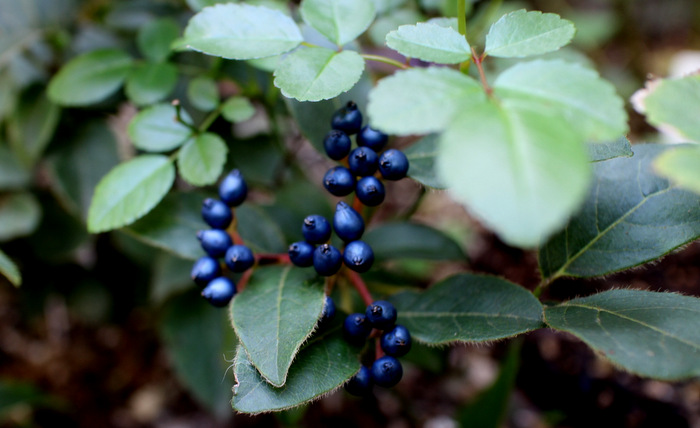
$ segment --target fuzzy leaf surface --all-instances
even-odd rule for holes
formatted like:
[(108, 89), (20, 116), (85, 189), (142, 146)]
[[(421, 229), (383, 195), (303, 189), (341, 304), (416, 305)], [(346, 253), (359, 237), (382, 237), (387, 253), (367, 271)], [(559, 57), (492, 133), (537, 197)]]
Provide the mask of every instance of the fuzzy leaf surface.
[(203, 186), (215, 183), (222, 172), (226, 159), (228, 149), (223, 139), (216, 134), (212, 133), (204, 133), (184, 145), (178, 154), (178, 165), (180, 175), (187, 181), (196, 186)]
[(442, 189), (446, 188), (438, 176), (435, 165), (438, 149), (439, 135), (435, 134), (429, 134), (419, 140), (403, 151), (409, 161), (409, 166), (408, 176), (427, 187), (438, 189)]
[(492, 25), (486, 37), (485, 53), (492, 56), (501, 57), (525, 57), (554, 51), (569, 43), (574, 36), (575, 28), (572, 22), (561, 18), (556, 14), (533, 11), (528, 12), (523, 9), (505, 15)]
[(700, 145), (691, 145), (693, 146), (680, 147), (669, 150), (660, 155), (654, 162), (654, 169), (661, 175), (669, 179), (680, 187), (694, 191), (696, 193), (700, 193)]
[(373, 250), (376, 260), (383, 260), (401, 258), (429, 259), (434, 260), (453, 260), (462, 261), (466, 260), (466, 256), (459, 245), (451, 238), (440, 231), (431, 227), (416, 223), (402, 222), (404, 223), (385, 223), (366, 232), (362, 238)]
[(129, 75), (126, 81), (125, 92), (129, 99), (139, 106), (152, 104), (161, 101), (167, 97), (173, 90), (177, 81), (177, 67), (169, 63), (146, 63), (135, 67)]
[(374, 20), (375, 10), (373, 0), (336, 0), (332, 1), (322, 0), (303, 0), (300, 9), (301, 15), (304, 21), (338, 46), (342, 46), (354, 40), (366, 30)]
[[(141, 111), (130, 121), (127, 131), (128, 135), (136, 147), (143, 150), (153, 152), (169, 151), (178, 147), (185, 143), (192, 135), (192, 130), (182, 123), (177, 120), (175, 107), (169, 104), (158, 104)], [(185, 121), (191, 122), (191, 118), (184, 109), (180, 113)]]
[(624, 136), (615, 140), (606, 142), (594, 143), (588, 143), (587, 146), (588, 151), (591, 162), (598, 162), (619, 157), (632, 157), (634, 153), (633, 153), (631, 145), (628, 139)]
[(386, 35), (386, 45), (409, 58), (417, 58), (425, 61), (446, 64), (456, 64), (471, 59), (471, 49), (465, 37), (450, 27), (445, 27), (431, 23), (418, 23), (414, 25), (403, 25)]

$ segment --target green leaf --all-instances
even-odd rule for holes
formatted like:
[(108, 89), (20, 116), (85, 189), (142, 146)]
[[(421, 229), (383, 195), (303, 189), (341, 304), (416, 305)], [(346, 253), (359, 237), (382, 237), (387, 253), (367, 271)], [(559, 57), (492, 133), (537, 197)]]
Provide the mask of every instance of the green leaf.
[(274, 72), (274, 85), (281, 89), (283, 95), (302, 101), (318, 101), (333, 98), (351, 89), (359, 80), (364, 69), (364, 60), (357, 52), (348, 50), (337, 52), (330, 49), (318, 47), (299, 49), (288, 55)]
[(186, 0), (187, 5), (194, 11), (199, 11), (206, 7), (221, 3), (232, 3), (236, 0)]
[(222, 172), (226, 159), (228, 149), (223, 139), (216, 134), (210, 133), (204, 133), (191, 140), (181, 148), (178, 154), (178, 162), (179, 172), (182, 177), (191, 184), (198, 186), (203, 186), (215, 183)]
[(417, 58), (424, 61), (448, 64), (454, 64), (469, 60), (472, 54), (471, 49), (465, 37), (450, 27), (445, 27), (431, 23), (418, 23), (414, 25), (402, 25), (395, 30), (387, 34), (386, 39), (387, 46), (410, 58)]
[(653, 175), (652, 163), (655, 158), (669, 148), (662, 145), (643, 144), (634, 146), (634, 156), (630, 158), (618, 158), (593, 164), (594, 178), (591, 190), (580, 212), (570, 220), (567, 228), (550, 239), (539, 251), (539, 263), (543, 278), (554, 278), (562, 276), (591, 277), (602, 275), (632, 267), (660, 257), (680, 246), (700, 237), (700, 195), (671, 186), (666, 180)]
[(19, 237), (30, 235), (37, 228), (41, 215), (41, 207), (34, 195), (28, 192), (23, 192), (19, 193), (11, 193), (0, 196), (0, 242), (10, 240)]
[(137, 105), (149, 105), (163, 100), (172, 92), (177, 82), (177, 69), (175, 65), (168, 63), (146, 63), (134, 68), (127, 79), (125, 89), (126, 96)]
[(190, 20), (184, 32), (184, 36), (179, 44), (191, 49), (210, 55), (231, 59), (251, 59), (267, 57), (287, 52), (298, 46), (303, 40), (301, 33), (293, 20), (280, 11), (261, 6), (227, 3), (205, 8)]
[(21, 164), (13, 152), (12, 152), (4, 145), (0, 143), (0, 191), (4, 190), (19, 189), (27, 186), (31, 178), (31, 173), (26, 167)]
[(337, 329), (318, 336), (302, 349), (289, 371), (286, 384), (283, 388), (275, 388), (263, 379), (250, 361), (244, 349), (240, 346), (237, 353), (235, 365), (235, 375), (238, 382), (234, 387), (232, 405), (235, 410), (245, 413), (258, 413), (288, 409), (306, 403), (333, 391), (342, 385), (360, 369), (360, 362), (355, 350), (343, 338)]
[(422, 224), (404, 222), (406, 223), (385, 223), (370, 230), (363, 236), (363, 240), (372, 247), (376, 260), (382, 260), (400, 258), (406, 258), (440, 260), (453, 260), (462, 261), (466, 260), (466, 256), (459, 245), (452, 239), (439, 230)]
[[(178, 121), (175, 107), (169, 104), (158, 104), (141, 111), (130, 121), (127, 131), (129, 137), (137, 148), (147, 151), (155, 152), (168, 151), (176, 148), (182, 145), (192, 137), (192, 130), (184, 124)], [(185, 110), (181, 110), (181, 114), (184, 120), (191, 123), (191, 119)]]
[(60, 117), (60, 108), (46, 97), (45, 93), (38, 86), (24, 93), (7, 122), (8, 139), (11, 147), (17, 157), (24, 165), (33, 166), (41, 157), (46, 147), (51, 140), (53, 136)]
[(424, 17), (418, 12), (411, 9), (398, 9), (389, 14), (377, 18), (368, 30), (368, 35), (374, 45), (381, 46), (385, 44), (387, 34), (402, 25), (408, 25), (417, 23), (423, 21)]
[(174, 256), (166, 252), (161, 252), (155, 257), (149, 290), (149, 296), (151, 301), (157, 304), (163, 303), (169, 298), (175, 295), (194, 288), (195, 284), (192, 280), (190, 276), (192, 265), (191, 261)]
[(172, 42), (179, 36), (180, 29), (176, 21), (170, 18), (161, 18), (150, 21), (139, 30), (137, 37), (137, 44), (140, 51), (145, 58), (153, 62), (161, 62), (166, 60), (170, 54)]
[(241, 96), (234, 96), (226, 100), (222, 106), (221, 112), (223, 117), (230, 122), (237, 123), (245, 121), (253, 117), (256, 111), (254, 106), (248, 98)]
[(265, 252), (270, 253), (285, 253), (288, 248), (285, 241), (284, 236), (279, 226), (260, 208), (254, 205), (245, 204), (235, 209), (235, 213), (238, 224), (238, 231), (241, 237), (252, 250), (257, 253)]
[(648, 122), (660, 129), (673, 131), (696, 142), (700, 142), (700, 125), (697, 120), (697, 113), (700, 109), (700, 75), (696, 74), (676, 79), (661, 79), (655, 82), (650, 88), (647, 95), (643, 98), (642, 102)]
[(133, 62), (131, 57), (124, 51), (115, 49), (102, 49), (83, 54), (71, 60), (53, 77), (48, 87), (48, 96), (55, 103), (66, 106), (83, 106), (95, 103), (103, 100), (114, 93), (120, 88), (130, 72)]
[(188, 83), (187, 94), (189, 100), (196, 109), (207, 112), (216, 108), (219, 103), (219, 94), (217, 85), (215, 80), (209, 77), (203, 76), (197, 76)]
[(372, 0), (335, 0), (330, 2), (325, 0), (303, 0), (300, 9), (301, 15), (304, 21), (338, 46), (342, 46), (354, 40), (366, 30), (374, 20), (375, 14), (375, 8)]
[(238, 337), (246, 351), (249, 360), (269, 383), (277, 387), (285, 385), (288, 371), (303, 342), (310, 336), (322, 312), (325, 296), (323, 289), (323, 281), (312, 271), (296, 268), (291, 266), (283, 267), (276, 266), (256, 269), (244, 291), (235, 296), (231, 309), (232, 313), (232, 323)]
[(435, 161), (438, 151), (439, 134), (429, 134), (419, 140), (403, 151), (409, 161), (409, 166), (408, 176), (417, 181), (425, 186), (437, 189), (444, 189), (445, 187), (439, 178), (436, 170)]
[(676, 294), (633, 290), (611, 290), (588, 297), (576, 299), (545, 309), (546, 322), (550, 327), (571, 333), (585, 342), (600, 354), (622, 368), (642, 376), (666, 380), (678, 380), (700, 376), (700, 299)]
[(633, 153), (631, 145), (628, 139), (624, 136), (615, 140), (598, 143), (588, 143), (587, 146), (589, 157), (593, 163), (619, 157), (632, 157)]
[(174, 182), (175, 176), (175, 169), (169, 157), (158, 155), (141, 155), (112, 169), (98, 184), (88, 214), (88, 231), (92, 233), (98, 233), (118, 228), (132, 223), (153, 209), (164, 197)]
[(506, 338), (543, 327), (543, 308), (537, 299), (530, 292), (519, 286), (503, 279), (485, 275), (459, 274), (446, 279), (434, 285), (424, 292), (408, 291), (392, 296), (389, 300), (396, 306), (398, 314), (398, 323), (408, 328), (414, 339), (429, 344), (442, 344), (459, 341), (481, 342)]
[(669, 150), (662, 154), (655, 160), (653, 165), (655, 169), (660, 175), (669, 179), (680, 187), (690, 190), (696, 193), (700, 193), (700, 146), (696, 145), (680, 147)]
[(14, 286), (19, 287), (22, 282), (21, 274), (16, 264), (0, 249), (0, 273), (8, 279)]
[(570, 127), (586, 141), (603, 141), (615, 139), (627, 132), (627, 117), (622, 99), (617, 95), (612, 84), (600, 78), (594, 70), (559, 60), (536, 60), (515, 65), (501, 74), (494, 83), (495, 93), (502, 98), (525, 104), (530, 104), (533, 109), (542, 110), (549, 109), (562, 115), (568, 122)]
[(534, 247), (562, 227), (584, 199), (588, 188), (591, 168), (584, 146), (567, 125), (559, 117), (502, 102), (498, 105), (489, 101), (463, 110), (441, 138), (437, 162), (444, 183), (450, 188), (452, 196), (464, 205), (511, 246)]
[(492, 25), (486, 37), (485, 53), (492, 56), (501, 57), (523, 57), (542, 54), (556, 50), (570, 42), (574, 35), (575, 28), (572, 22), (561, 18), (555, 14), (536, 11), (527, 12), (523, 9), (505, 15)]
[(471, 78), (455, 70), (441, 67), (432, 67), (400, 71), (381, 80), (369, 95), (368, 112), (372, 126), (390, 134), (401, 135), (420, 134), (441, 131), (450, 123), (457, 112), (474, 104), (482, 102), (486, 97), (481, 85)]

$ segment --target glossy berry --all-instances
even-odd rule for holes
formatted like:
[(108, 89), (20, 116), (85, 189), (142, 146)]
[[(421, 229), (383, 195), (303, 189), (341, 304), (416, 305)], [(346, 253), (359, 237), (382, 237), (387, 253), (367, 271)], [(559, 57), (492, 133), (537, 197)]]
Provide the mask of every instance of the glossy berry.
[(368, 176), (374, 174), (378, 166), (378, 160), (379, 158), (376, 152), (370, 148), (366, 147), (358, 147), (351, 152), (348, 159), (349, 168), (352, 174), (356, 176)]
[(320, 321), (322, 323), (327, 323), (331, 321), (335, 316), (336, 308), (333, 300), (329, 296), (325, 296), (325, 299)]
[(191, 277), (195, 283), (203, 287), (207, 285), (213, 279), (221, 275), (221, 266), (217, 260), (208, 256), (204, 256), (197, 260), (194, 264), (191, 271)]
[(224, 230), (218, 229), (212, 229), (208, 230), (204, 230), (198, 231), (196, 235), (200, 242), (202, 247), (211, 257), (216, 258), (223, 256), (231, 245), (233, 244), (231, 238)]
[(406, 355), (409, 351), (412, 343), (410, 334), (407, 328), (401, 325), (396, 325), (392, 330), (387, 332), (382, 336), (380, 341), (381, 347), (388, 356), (399, 357)]
[(355, 134), (360, 131), (362, 124), (362, 115), (357, 105), (353, 101), (349, 101), (346, 105), (334, 113), (331, 119), (331, 126), (333, 129), (343, 131), (349, 135)]
[(370, 148), (377, 152), (381, 151), (386, 145), (388, 141), (388, 135), (380, 131), (371, 128), (368, 124), (361, 129), (356, 138), (358, 146), (362, 146)]
[(343, 328), (343, 333), (346, 340), (351, 343), (356, 344), (362, 344), (367, 338), (372, 330), (372, 326), (364, 314), (358, 313), (354, 313), (347, 316), (344, 321)]
[(389, 180), (399, 180), (405, 177), (409, 168), (409, 161), (402, 151), (394, 149), (389, 149), (383, 153), (379, 158), (379, 170), (383, 178)]
[(392, 387), (399, 382), (403, 374), (403, 370), (401, 364), (395, 357), (389, 356), (384, 356), (374, 361), (371, 370), (371, 376), (374, 383), (383, 387)]
[(357, 272), (362, 273), (367, 272), (371, 267), (374, 261), (374, 254), (372, 248), (366, 243), (363, 241), (358, 240), (348, 243), (346, 246), (343, 253), (344, 264), (349, 268)]
[(314, 252), (313, 259), (313, 265), (317, 273), (322, 276), (331, 276), (338, 272), (342, 264), (342, 257), (340, 251), (332, 245), (324, 244), (317, 247)]
[(201, 295), (214, 306), (219, 307), (226, 306), (230, 301), (236, 292), (236, 286), (231, 280), (225, 277), (218, 277), (209, 282), (209, 284), (202, 290)]
[(324, 176), (323, 181), (324, 186), (329, 192), (335, 196), (346, 196), (354, 191), (356, 184), (355, 176), (346, 168), (339, 165), (328, 170)]
[(247, 195), (247, 185), (242, 175), (239, 170), (235, 169), (224, 177), (219, 186), (219, 195), (221, 200), (229, 206), (232, 207), (238, 206), (243, 203)]
[(321, 215), (309, 215), (304, 219), (302, 227), (302, 233), (306, 241), (312, 244), (321, 244), (327, 242), (331, 235), (332, 230), (329, 222)]
[(393, 327), (397, 318), (397, 312), (394, 306), (389, 302), (380, 300), (374, 302), (367, 307), (365, 313), (367, 319), (373, 327), (382, 330), (388, 330)]
[(362, 203), (368, 206), (376, 206), (382, 203), (385, 197), (385, 190), (384, 186), (380, 180), (373, 176), (368, 176), (358, 180), (356, 187), (356, 196)]
[(299, 267), (309, 267), (313, 265), (313, 257), (315, 246), (305, 241), (300, 241), (294, 243), (289, 246), (288, 252), (291, 262), (295, 265)]
[(243, 272), (253, 266), (255, 260), (253, 252), (246, 245), (232, 245), (226, 252), (224, 261), (231, 271), (238, 273)]
[(345, 385), (345, 390), (349, 393), (356, 396), (365, 396), (370, 394), (372, 389), (373, 383), (372, 381), (371, 370), (367, 367), (363, 365), (358, 373), (353, 376)]
[(230, 207), (223, 202), (212, 198), (206, 198), (203, 202), (201, 211), (202, 217), (207, 224), (213, 228), (218, 229), (226, 229), (232, 221), (233, 217)]
[(351, 147), (351, 141), (348, 135), (342, 131), (333, 129), (324, 138), (323, 142), (326, 153), (332, 160), (340, 160), (346, 157), (350, 151)]
[(360, 239), (364, 231), (365, 225), (363, 219), (358, 212), (344, 202), (340, 201), (336, 207), (336, 211), (333, 218), (333, 228), (338, 236), (345, 242), (350, 242)]

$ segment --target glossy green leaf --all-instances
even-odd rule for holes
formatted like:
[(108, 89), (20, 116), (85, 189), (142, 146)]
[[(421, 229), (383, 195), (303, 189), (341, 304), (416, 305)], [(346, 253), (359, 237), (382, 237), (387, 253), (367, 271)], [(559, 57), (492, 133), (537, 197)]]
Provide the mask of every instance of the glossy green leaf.
[(209, 77), (203, 76), (198, 76), (191, 80), (188, 85), (187, 92), (188, 99), (194, 107), (202, 111), (208, 112), (216, 108), (219, 103), (219, 94), (217, 85), (215, 80)]
[(41, 157), (53, 136), (60, 117), (60, 108), (46, 97), (45, 93), (37, 87), (24, 93), (7, 122), (8, 140), (12, 149), (16, 156), (24, 165), (33, 166)]
[(16, 264), (0, 249), (0, 273), (10, 281), (14, 286), (19, 287), (22, 282), (21, 274)]
[(520, 286), (500, 278), (485, 275), (459, 274), (446, 279), (422, 292), (408, 291), (392, 296), (389, 300), (396, 306), (398, 313), (398, 323), (407, 327), (415, 340), (430, 344), (442, 344), (459, 341), (480, 342), (500, 339), (513, 336), (543, 327), (543, 308), (534, 295)]
[(5, 145), (0, 144), (0, 191), (4, 190), (19, 189), (25, 187), (31, 179), (31, 173), (25, 166), (20, 163), (15, 154), (8, 149)]
[(450, 27), (445, 27), (431, 23), (418, 23), (414, 25), (404, 25), (386, 35), (386, 45), (409, 58), (417, 58), (424, 61), (448, 64), (460, 63), (471, 58), (471, 49), (465, 37)]
[(319, 47), (311, 47), (298, 50), (288, 55), (274, 72), (274, 85), (281, 89), (283, 95), (302, 101), (318, 101), (333, 98), (350, 89), (358, 82), (364, 69), (364, 60), (357, 52), (348, 50), (337, 52), (330, 49)]
[(451, 260), (462, 261), (466, 260), (466, 256), (459, 245), (452, 239), (440, 231), (426, 225), (405, 222), (407, 223), (385, 223), (366, 232), (361, 239), (372, 247), (376, 260), (383, 260), (401, 258), (408, 258), (438, 260)]
[(71, 60), (54, 76), (48, 87), (48, 96), (55, 103), (67, 106), (82, 106), (92, 104), (103, 100), (118, 90), (126, 79), (132, 67), (132, 59), (125, 51), (114, 49), (102, 49), (83, 54)]
[(191, 140), (181, 148), (178, 154), (178, 166), (180, 175), (187, 181), (196, 186), (203, 186), (215, 183), (221, 174), (226, 160), (228, 149), (223, 139), (216, 134), (212, 133), (204, 133)]
[(576, 299), (545, 309), (546, 322), (550, 327), (573, 334), (618, 366), (639, 375), (666, 380), (686, 379), (700, 376), (700, 299), (671, 293), (660, 293), (637, 290), (612, 290), (582, 298)]
[(652, 85), (643, 101), (646, 116), (649, 123), (663, 130), (670, 130), (696, 142), (700, 142), (700, 125), (697, 119), (697, 112), (700, 108), (700, 75), (694, 74), (683, 78), (673, 79), (660, 79)]
[(0, 196), (0, 242), (10, 240), (19, 237), (30, 235), (38, 226), (41, 216), (41, 207), (35, 196), (28, 192), (23, 192), (19, 193), (10, 193)]
[(298, 27), (292, 19), (280, 11), (261, 6), (227, 3), (205, 8), (191, 18), (184, 32), (184, 36), (179, 45), (210, 55), (223, 57), (229, 59), (251, 59), (267, 57), (280, 54), (292, 50), (304, 40)]
[(603, 275), (628, 268), (656, 259), (684, 244), (700, 237), (700, 196), (670, 185), (666, 180), (655, 175), (652, 170), (652, 161), (669, 147), (653, 144), (634, 145), (634, 156), (630, 158), (618, 158), (594, 164), (594, 178), (592, 187), (580, 212), (570, 220), (565, 230), (552, 237), (539, 251), (539, 263), (543, 278), (555, 278), (561, 276), (589, 277)]
[(437, 189), (444, 189), (445, 187), (438, 176), (436, 169), (435, 162), (438, 151), (439, 134), (429, 134), (419, 140), (403, 151), (409, 161), (409, 167), (408, 176), (417, 181), (425, 186)]
[(254, 205), (245, 204), (236, 208), (235, 213), (238, 223), (238, 231), (241, 237), (248, 246), (256, 253), (285, 253), (288, 248), (285, 241), (284, 236), (279, 226), (260, 208)]
[(127, 97), (137, 105), (149, 105), (164, 100), (173, 90), (177, 81), (177, 69), (175, 65), (168, 63), (145, 63), (145, 64), (135, 67), (129, 75), (126, 81), (125, 90)]
[(333, 1), (319, 0), (305, 0), (301, 3), (300, 12), (304, 21), (338, 46), (342, 46), (354, 40), (366, 30), (374, 20), (375, 14), (374, 4), (372, 0), (337, 0)]
[(700, 193), (700, 145), (680, 147), (667, 151), (659, 156), (654, 162), (654, 168), (660, 175), (669, 179), (680, 187)]
[(253, 117), (256, 111), (254, 106), (248, 98), (241, 96), (235, 96), (226, 100), (222, 106), (221, 112), (223, 117), (230, 122), (236, 123), (245, 121)]
[(589, 157), (592, 162), (597, 162), (620, 157), (632, 157), (633, 153), (630, 141), (624, 136), (615, 140), (597, 143), (588, 143), (587, 146)]
[(556, 14), (533, 11), (528, 12), (523, 9), (505, 15), (492, 25), (486, 37), (485, 53), (492, 56), (501, 57), (523, 57), (542, 54), (556, 50), (570, 42), (574, 35), (575, 28), (572, 22), (561, 18)]
[(153, 209), (164, 197), (174, 182), (175, 176), (175, 169), (169, 157), (158, 155), (141, 155), (112, 169), (107, 175), (102, 178), (97, 186), (88, 214), (88, 231), (92, 233), (98, 233), (118, 228), (132, 223)]
[[(182, 145), (192, 137), (192, 130), (184, 124), (178, 121), (175, 107), (169, 104), (158, 104), (141, 111), (130, 121), (127, 131), (129, 137), (137, 148), (147, 151), (155, 152), (168, 151), (176, 148)], [(191, 119), (185, 110), (181, 110), (181, 116), (186, 122), (191, 122)]]
[(288, 371), (301, 346), (308, 338), (312, 332), (322, 311), (325, 297), (322, 280), (312, 271), (289, 266), (261, 268), (257, 269), (251, 277), (245, 289), (234, 298), (231, 310), (234, 329), (246, 352), (249, 360), (270, 384), (277, 387), (285, 385)]
[(155, 62), (161, 62), (167, 59), (171, 51), (171, 44), (180, 35), (180, 29), (177, 23), (171, 18), (160, 18), (149, 22), (140, 29), (137, 36), (137, 45), (142, 55), (149, 60)]

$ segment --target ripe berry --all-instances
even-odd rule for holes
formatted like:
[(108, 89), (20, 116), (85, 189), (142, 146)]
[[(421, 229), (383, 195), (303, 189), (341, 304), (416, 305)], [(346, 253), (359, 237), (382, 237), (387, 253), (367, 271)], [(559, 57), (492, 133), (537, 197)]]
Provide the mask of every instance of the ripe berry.
[(330, 244), (324, 244), (317, 247), (314, 252), (313, 261), (314, 268), (319, 275), (324, 276), (331, 276), (338, 272), (342, 264), (342, 257), (340, 251)]
[(333, 220), (333, 228), (338, 236), (345, 242), (350, 242), (358, 239), (362, 236), (365, 227), (363, 218), (354, 209), (344, 202), (340, 201), (337, 205)]
[(255, 259), (252, 251), (246, 245), (232, 245), (226, 252), (224, 261), (231, 271), (238, 273), (243, 272), (253, 266)]
[(335, 316), (336, 308), (333, 300), (329, 296), (325, 296), (324, 306), (321, 315), (320, 323), (326, 323), (330, 321)]
[(401, 325), (396, 325), (392, 330), (382, 335), (380, 343), (382, 348), (386, 354), (395, 357), (400, 357), (405, 355), (409, 352), (412, 343), (410, 334), (407, 328)]
[(345, 132), (333, 129), (324, 138), (323, 142), (326, 153), (332, 160), (340, 160), (347, 156), (351, 148), (351, 140)]
[(313, 257), (315, 246), (305, 241), (300, 241), (292, 244), (289, 247), (288, 253), (291, 261), (294, 265), (301, 267), (309, 267), (313, 265)]
[(213, 279), (221, 275), (221, 266), (217, 260), (208, 256), (203, 256), (195, 262), (191, 271), (191, 277), (195, 283), (201, 286), (205, 286)]
[(345, 265), (356, 272), (363, 273), (368, 271), (371, 267), (374, 261), (374, 256), (373, 251), (369, 245), (363, 241), (357, 240), (348, 243), (344, 250), (343, 257)]
[(361, 129), (356, 138), (358, 146), (364, 146), (372, 149), (377, 152), (381, 151), (384, 148), (388, 141), (388, 135), (380, 131), (371, 128), (368, 124)]
[(325, 175), (323, 180), (324, 186), (329, 192), (335, 196), (345, 196), (353, 192), (355, 188), (356, 182), (355, 178), (351, 172), (346, 168), (339, 165), (328, 170)]
[(236, 292), (236, 286), (231, 280), (225, 277), (218, 277), (209, 282), (209, 284), (202, 290), (201, 295), (211, 304), (217, 307), (222, 307), (228, 304)]
[(230, 237), (224, 230), (218, 229), (212, 229), (208, 230), (199, 230), (196, 235), (200, 242), (202, 247), (211, 257), (216, 258), (223, 256), (232, 244), (232, 241)]
[(221, 200), (229, 206), (234, 207), (243, 203), (247, 195), (247, 185), (242, 175), (239, 170), (235, 169), (224, 177), (219, 186), (219, 195)]
[(394, 149), (389, 149), (382, 154), (379, 158), (379, 170), (383, 178), (389, 180), (399, 180), (405, 177), (409, 168), (409, 162), (406, 156), (402, 151)]
[(362, 203), (368, 206), (376, 206), (382, 203), (385, 197), (385, 190), (383, 185), (380, 180), (373, 176), (368, 176), (358, 180), (356, 187), (356, 196)]
[(378, 156), (375, 151), (367, 147), (358, 147), (351, 152), (348, 159), (349, 168), (352, 173), (357, 176), (368, 176), (374, 174), (378, 166)]
[(343, 328), (343, 332), (346, 340), (351, 343), (356, 344), (362, 344), (369, 335), (372, 330), (372, 326), (364, 314), (358, 313), (355, 313), (348, 315), (344, 321)]
[(403, 370), (399, 361), (395, 358), (391, 356), (384, 356), (374, 361), (371, 370), (372, 379), (376, 385), (384, 387), (391, 387), (397, 384), (400, 380), (403, 374)]
[(334, 129), (344, 131), (346, 134), (351, 135), (356, 133), (361, 129), (362, 123), (362, 115), (357, 105), (353, 101), (349, 101), (346, 105), (334, 113), (331, 120), (331, 127)]
[(379, 300), (367, 306), (365, 314), (367, 319), (373, 327), (382, 330), (387, 330), (392, 328), (397, 318), (397, 312), (394, 306), (390, 302)]
[(204, 220), (210, 227), (217, 229), (226, 229), (232, 221), (233, 217), (231, 210), (228, 205), (219, 200), (211, 198), (207, 198), (203, 201), (201, 213)]
[(358, 373), (353, 376), (345, 385), (345, 390), (349, 393), (356, 396), (364, 396), (368, 395), (371, 391), (373, 386), (371, 372), (369, 368), (363, 365)]
[(312, 244), (318, 244), (325, 243), (330, 237), (332, 231), (330, 224), (323, 216), (317, 215), (309, 215), (304, 219), (302, 227), (302, 233), (306, 241)]

